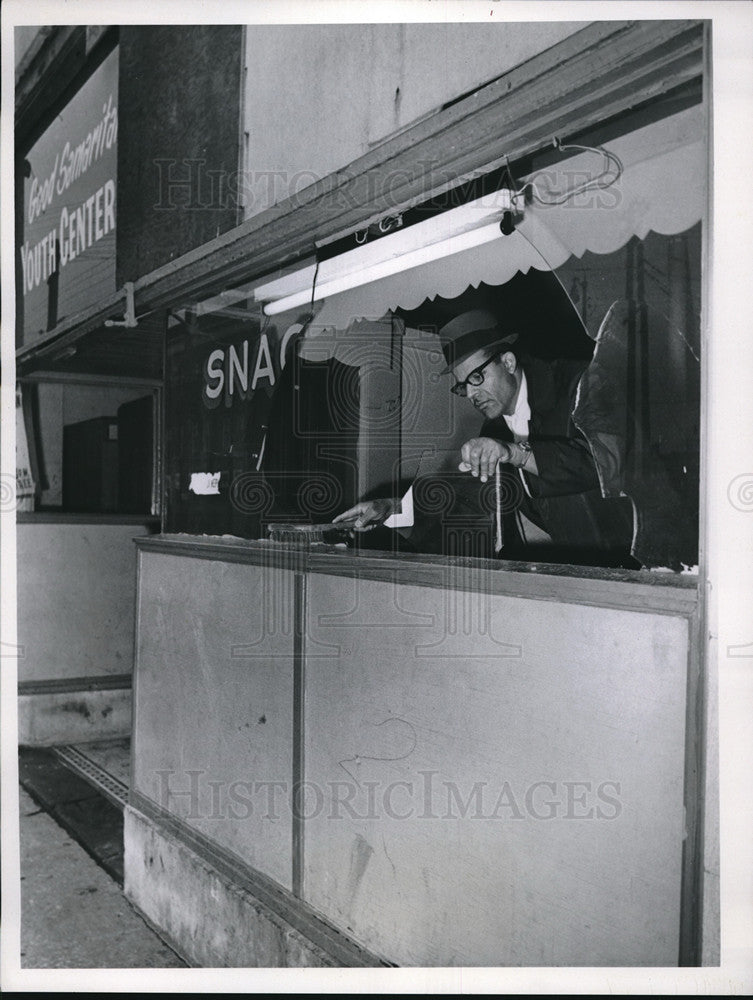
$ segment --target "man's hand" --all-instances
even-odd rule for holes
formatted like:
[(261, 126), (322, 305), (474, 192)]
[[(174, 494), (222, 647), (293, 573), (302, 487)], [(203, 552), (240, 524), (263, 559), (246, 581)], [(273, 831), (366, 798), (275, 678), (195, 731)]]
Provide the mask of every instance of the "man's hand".
[(504, 463), (509, 462), (511, 455), (511, 449), (504, 443), (490, 438), (482, 437), (471, 439), (463, 444), (461, 451), (461, 461), (458, 467), (460, 471), (465, 472), (469, 471), (475, 476), (480, 477), (481, 482), (485, 482), (494, 475), (497, 465), (500, 461)]
[(340, 523), (345, 527), (358, 531), (368, 530), (384, 522), (393, 512), (394, 502), (389, 499), (379, 499), (359, 503), (334, 518), (332, 523)]

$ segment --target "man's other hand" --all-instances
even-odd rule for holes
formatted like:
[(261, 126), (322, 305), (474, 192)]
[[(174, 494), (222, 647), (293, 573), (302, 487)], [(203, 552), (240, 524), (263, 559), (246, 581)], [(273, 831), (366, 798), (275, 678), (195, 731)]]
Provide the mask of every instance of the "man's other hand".
[(511, 450), (505, 443), (490, 438), (483, 437), (471, 439), (464, 443), (461, 449), (461, 461), (458, 467), (461, 472), (470, 472), (485, 482), (494, 475), (498, 463), (510, 461)]
[(360, 503), (333, 518), (333, 523), (339, 523), (346, 527), (358, 531), (368, 530), (384, 522), (393, 512), (394, 504), (390, 499), (379, 499)]

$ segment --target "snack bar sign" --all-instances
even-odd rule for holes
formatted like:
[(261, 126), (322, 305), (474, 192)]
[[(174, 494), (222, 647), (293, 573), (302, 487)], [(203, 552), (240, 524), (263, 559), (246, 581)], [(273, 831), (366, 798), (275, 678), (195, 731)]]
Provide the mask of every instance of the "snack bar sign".
[(54, 327), (61, 319), (88, 307), (115, 289), (116, 188), (118, 116), (118, 54), (116, 49), (105, 60), (27, 154), (24, 166), (24, 200), (23, 237), (18, 260), (23, 290), (23, 324), (25, 339)]

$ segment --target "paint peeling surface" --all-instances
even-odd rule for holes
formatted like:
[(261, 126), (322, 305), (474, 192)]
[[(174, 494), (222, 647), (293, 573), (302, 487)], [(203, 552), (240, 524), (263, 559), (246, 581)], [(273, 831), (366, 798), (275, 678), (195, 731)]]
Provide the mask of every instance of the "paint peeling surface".
[(200, 472), (196, 473), (192, 473), (188, 489), (198, 495), (219, 495), (219, 485), (221, 472), (211, 473)]
[(369, 862), (374, 850), (361, 834), (356, 833), (351, 847), (346, 892), (347, 902), (346, 906), (348, 914), (352, 911), (359, 888)]

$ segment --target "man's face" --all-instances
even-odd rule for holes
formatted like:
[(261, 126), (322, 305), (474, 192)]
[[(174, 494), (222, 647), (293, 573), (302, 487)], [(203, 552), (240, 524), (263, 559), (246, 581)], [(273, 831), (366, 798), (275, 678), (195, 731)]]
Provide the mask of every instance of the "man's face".
[[(492, 419), (505, 414), (513, 414), (519, 389), (520, 379), (515, 356), (512, 352), (504, 352), (483, 368), (483, 382), (479, 385), (466, 384), (466, 395), (475, 407), (481, 411), (486, 419)], [(488, 350), (480, 349), (453, 367), (453, 374), (457, 382), (464, 382), (470, 374), (484, 364), (491, 357)]]

